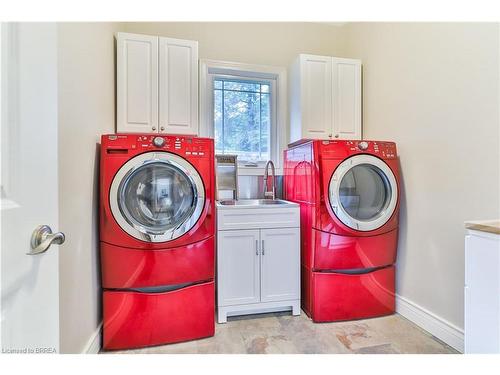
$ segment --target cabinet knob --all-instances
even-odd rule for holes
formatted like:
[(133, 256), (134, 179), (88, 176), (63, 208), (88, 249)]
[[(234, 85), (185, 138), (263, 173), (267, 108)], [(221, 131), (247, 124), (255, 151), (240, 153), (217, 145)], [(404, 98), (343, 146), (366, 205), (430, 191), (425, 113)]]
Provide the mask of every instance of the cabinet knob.
[(327, 135), (329, 136), (327, 137), (330, 137), (331, 139), (332, 135), (331, 133)]
[(160, 128), (161, 131), (164, 131), (165, 129), (164, 125), (163, 127), (162, 125)]
[(154, 125), (152, 128), (153, 131), (156, 131), (156, 127)]
[(339, 134), (335, 134), (335, 138), (339, 138)]

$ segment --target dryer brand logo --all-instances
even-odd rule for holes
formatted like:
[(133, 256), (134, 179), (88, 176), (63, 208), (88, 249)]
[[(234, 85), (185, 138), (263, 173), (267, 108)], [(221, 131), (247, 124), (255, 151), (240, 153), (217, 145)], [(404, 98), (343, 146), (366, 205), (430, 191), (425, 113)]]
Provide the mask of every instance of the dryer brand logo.
[(109, 135), (108, 138), (110, 140), (125, 139), (129, 137), (125, 135), (124, 135)]

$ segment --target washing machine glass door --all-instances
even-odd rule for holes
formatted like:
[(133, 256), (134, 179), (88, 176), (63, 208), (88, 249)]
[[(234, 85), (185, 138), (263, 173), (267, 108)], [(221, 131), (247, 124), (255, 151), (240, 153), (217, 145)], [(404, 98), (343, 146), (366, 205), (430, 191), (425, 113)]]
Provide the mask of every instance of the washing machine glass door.
[(166, 152), (148, 152), (135, 157), (129, 161), (117, 172), (112, 183), (110, 191), (110, 206), (114, 217), (118, 223), (129, 235), (141, 240), (151, 242), (163, 242), (170, 241), (179, 237), (186, 233), (196, 224), (202, 213), (205, 200), (205, 192), (202, 180), (195, 168), (188, 162), (180, 156)]
[(389, 167), (382, 160), (370, 155), (355, 155), (347, 159), (338, 166), (331, 178), (329, 186), (329, 199), (331, 208), (337, 217), (348, 227), (361, 231), (369, 231), (378, 229), (386, 223), (392, 216), (396, 207), (398, 195), (398, 190), (395, 176)]

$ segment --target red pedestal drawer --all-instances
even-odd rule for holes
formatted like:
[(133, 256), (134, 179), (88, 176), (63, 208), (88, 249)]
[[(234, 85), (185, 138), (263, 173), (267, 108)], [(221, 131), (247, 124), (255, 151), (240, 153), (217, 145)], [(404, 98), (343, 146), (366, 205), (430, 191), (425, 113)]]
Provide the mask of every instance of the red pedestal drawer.
[(391, 266), (364, 274), (349, 274), (312, 272), (312, 295), (311, 299), (312, 309), (311, 319), (315, 322), (325, 322), (346, 320), (367, 318), (392, 314), (395, 310), (395, 266)]
[(214, 281), (193, 285), (172, 291), (157, 293), (146, 293), (131, 291), (103, 291), (103, 348), (109, 350), (134, 348), (179, 342), (213, 336), (215, 331)]
[(362, 237), (348, 236), (343, 236), (324, 232), (317, 230), (313, 230), (313, 243), (311, 247), (314, 251), (313, 270), (328, 270), (357, 269), (387, 266), (395, 263), (397, 247), (397, 229), (390, 232), (375, 236)]
[(213, 236), (204, 240), (185, 246), (160, 250), (145, 250), (120, 247), (101, 242), (101, 263), (103, 288), (114, 288), (118, 289), (129, 288), (138, 288), (189, 283), (213, 279), (214, 275), (215, 244)]

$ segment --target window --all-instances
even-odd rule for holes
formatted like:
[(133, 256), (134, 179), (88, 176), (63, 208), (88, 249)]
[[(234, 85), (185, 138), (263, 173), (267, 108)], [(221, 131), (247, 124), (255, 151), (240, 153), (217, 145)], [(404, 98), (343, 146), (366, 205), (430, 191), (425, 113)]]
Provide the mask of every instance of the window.
[(286, 68), (270, 66), (228, 62), (202, 59), (200, 63), (200, 136), (215, 138), (215, 150), (217, 154), (238, 154), (239, 174), (244, 175), (262, 175), (265, 163), (269, 160), (273, 160), (278, 173), (282, 173), (280, 169), (282, 162), (282, 151), (286, 146), (285, 140), (286, 130)]
[(271, 82), (267, 81), (244, 80), (231, 78), (223, 78), (217, 77), (213, 79), (214, 115), (214, 133), (216, 154), (234, 154), (238, 155), (239, 160), (256, 163), (269, 160), (271, 156)]

